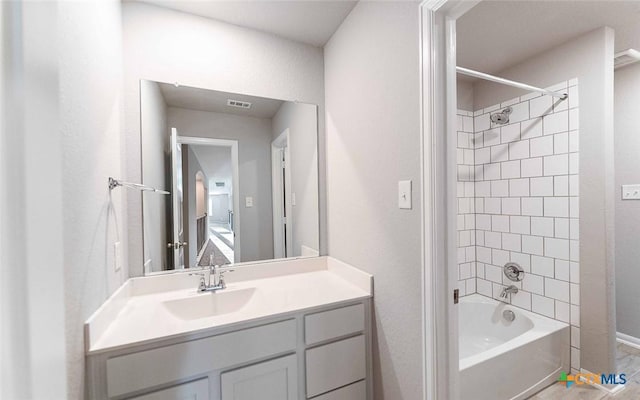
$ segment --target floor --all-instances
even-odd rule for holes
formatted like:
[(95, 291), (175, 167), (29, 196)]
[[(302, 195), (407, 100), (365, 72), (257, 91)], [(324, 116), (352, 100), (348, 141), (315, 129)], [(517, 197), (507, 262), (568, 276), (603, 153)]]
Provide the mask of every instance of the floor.
[(213, 231), (219, 235), (232, 246), (234, 242), (234, 237), (233, 233), (229, 229), (228, 224), (212, 223), (210, 223), (210, 227)]
[(623, 390), (619, 392), (614, 396), (608, 394), (604, 391), (588, 385), (574, 385), (567, 389), (563, 384), (555, 384), (539, 392), (530, 398), (530, 400), (553, 400), (557, 399), (568, 400), (636, 400), (640, 399), (640, 350), (620, 343), (617, 344), (617, 368), (620, 373), (625, 373), (628, 381)]
[[(211, 233), (209, 238), (231, 263), (234, 263), (234, 251), (232, 247), (227, 244), (229, 243), (233, 244), (233, 232), (230, 231), (226, 225), (218, 224), (210, 224), (210, 229)], [(221, 235), (225, 240), (220, 239)]]

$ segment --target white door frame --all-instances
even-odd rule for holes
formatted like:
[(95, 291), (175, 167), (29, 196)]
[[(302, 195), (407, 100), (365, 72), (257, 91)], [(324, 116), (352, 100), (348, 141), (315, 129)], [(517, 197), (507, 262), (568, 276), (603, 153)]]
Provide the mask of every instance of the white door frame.
[(178, 143), (182, 144), (230, 147), (231, 151), (232, 175), (232, 189), (234, 213), (234, 264), (241, 262), (241, 251), (240, 218), (239, 169), (238, 140), (222, 139), (196, 137), (178, 136)]
[[(272, 193), (274, 256), (275, 259), (288, 257), (292, 257), (295, 253), (293, 251), (293, 228), (291, 186), (290, 155), (290, 151), (289, 128), (287, 128), (271, 143), (272, 175)], [(282, 192), (282, 185), (281, 172), (282, 168), (280, 156), (283, 147), (285, 150), (285, 175), (284, 179), (285, 189), (285, 194), (283, 199)], [(285, 236), (282, 222), (285, 212), (287, 217), (286, 224), (286, 238)]]
[(457, 286), (457, 269), (451, 266), (457, 264), (456, 233), (456, 195), (456, 98), (456, 51), (455, 20), (476, 5), (480, 1), (448, 0), (426, 0), (420, 6), (421, 119), (422, 209), (422, 224), (423, 250), (422, 254), (424, 339), (423, 356), (425, 399), (429, 400), (446, 399), (457, 400), (459, 395), (458, 311), (453, 302), (453, 293)]
[[(182, 155), (179, 145), (177, 128), (172, 127), (170, 141), (171, 150), (170, 154), (171, 160), (172, 196), (172, 214), (173, 218), (172, 225), (172, 236), (171, 240), (173, 264), (173, 268), (176, 270), (185, 268), (184, 263), (184, 246), (182, 245), (184, 237), (184, 216), (181, 202), (178, 194), (178, 176), (182, 172)], [(184, 188), (181, 188), (182, 192), (184, 199)], [(178, 153), (180, 156), (178, 160)]]

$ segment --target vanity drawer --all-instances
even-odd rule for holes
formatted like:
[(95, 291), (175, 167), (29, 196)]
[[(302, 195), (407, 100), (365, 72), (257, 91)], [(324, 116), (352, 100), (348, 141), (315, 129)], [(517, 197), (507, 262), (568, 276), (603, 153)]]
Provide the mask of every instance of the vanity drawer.
[(296, 350), (296, 323), (293, 319), (187, 342), (112, 358), (107, 361), (107, 389), (109, 397), (117, 396), (201, 374), (211, 371), (225, 368), (282, 353)]
[(338, 337), (360, 332), (364, 331), (365, 321), (364, 304), (355, 305), (309, 315), (305, 315), (305, 342), (308, 346)]
[(307, 350), (306, 353), (306, 389), (307, 397), (311, 397), (319, 395), (366, 378), (366, 358), (365, 337), (361, 335), (355, 337)]
[(319, 396), (314, 398), (313, 400), (366, 400), (366, 382), (367, 381), (363, 380), (350, 385), (330, 392)]

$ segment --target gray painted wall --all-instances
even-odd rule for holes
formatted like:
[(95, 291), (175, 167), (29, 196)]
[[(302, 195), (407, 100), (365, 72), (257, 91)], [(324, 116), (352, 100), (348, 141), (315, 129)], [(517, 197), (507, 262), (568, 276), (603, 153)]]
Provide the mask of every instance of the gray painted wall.
[[(140, 82), (141, 98), (141, 128), (142, 134), (141, 138), (143, 151), (142, 162), (142, 183), (155, 188), (166, 190), (171, 192), (170, 181), (167, 177), (168, 168), (167, 163), (170, 144), (170, 132), (166, 122), (167, 107), (158, 84), (151, 81), (144, 80)], [(174, 241), (167, 229), (171, 229), (171, 224), (167, 223), (168, 215), (167, 213), (171, 206), (171, 196), (148, 193), (142, 193), (144, 225), (144, 262), (149, 271), (161, 271), (167, 268), (167, 243)]]
[[(183, 85), (280, 99), (295, 100), (319, 105), (319, 115), (324, 115), (324, 77), (322, 49), (233, 25), (136, 2), (124, 2), (122, 6), (124, 73), (126, 153), (126, 177), (132, 181), (140, 181), (140, 106), (139, 79), (146, 79), (162, 82), (179, 82)], [(130, 276), (142, 275), (142, 216), (140, 200), (138, 196), (127, 196), (128, 219), (126, 225), (129, 238)], [(324, 118), (319, 118), (320, 150), (320, 194), (325, 193)], [(326, 238), (325, 198), (321, 196), (321, 238)], [(325, 244), (321, 240), (321, 252), (326, 253)]]
[[(579, 103), (580, 149), (579, 164), (580, 186), (579, 192), (580, 202), (580, 249), (581, 361), (581, 367), (591, 371), (613, 371), (615, 362), (614, 236), (613, 145), (613, 54), (614, 34), (610, 28), (600, 28), (525, 61), (495, 75), (541, 87), (547, 87), (559, 81), (578, 77), (579, 87)], [(485, 81), (480, 81), (474, 85), (474, 105), (477, 110), (526, 93), (518, 89)]]
[[(325, 65), (327, 140), (327, 185), (329, 254), (373, 274), (375, 279), (373, 356), (376, 399), (418, 400), (423, 398), (423, 389), (421, 287), (422, 274), (421, 265), (420, 160), (420, 133), (419, 6), (417, 2), (359, 2), (325, 47)], [(398, 180), (413, 180), (413, 210), (398, 210)]]
[(472, 111), (477, 109), (474, 106), (474, 102), (473, 83), (468, 80), (457, 78), (457, 106), (459, 110)]
[[(67, 399), (84, 399), (84, 334), (83, 323), (128, 276), (126, 261), (126, 189), (118, 188), (110, 193), (107, 188), (107, 177), (124, 178), (124, 145), (122, 81), (122, 54), (120, 1), (82, 3), (59, 1), (58, 5), (59, 75), (59, 98), (62, 139), (60, 145), (63, 150), (62, 167), (63, 208), (64, 276), (66, 340), (66, 364), (68, 392)], [(123, 266), (118, 272), (114, 270), (114, 245), (117, 240), (122, 244)], [(40, 272), (46, 269), (48, 255), (39, 251)], [(48, 373), (56, 373), (57, 365), (46, 363)], [(39, 193), (47, 193), (47, 189), (40, 181)], [(34, 398), (55, 398), (52, 394), (47, 393)], [(46, 286), (57, 285), (56, 280), (50, 280)], [(62, 345), (51, 342), (49, 348)], [(46, 334), (50, 336), (51, 328), (47, 327)], [(47, 36), (39, 36), (40, 42)], [(33, 197), (41, 202), (41, 196)], [(44, 310), (38, 315), (45, 316)]]
[(640, 169), (638, 165), (640, 150), (640, 114), (637, 109), (640, 102), (640, 64), (635, 64), (615, 71), (615, 98), (614, 102), (615, 118), (615, 156), (616, 186), (614, 191), (616, 198), (615, 220), (616, 238), (616, 313), (617, 331), (640, 339), (640, 297), (639, 293), (640, 279), (640, 248), (639, 244), (640, 208), (640, 201), (621, 200), (621, 184), (640, 184)]
[[(245, 117), (227, 114), (168, 107), (168, 126), (176, 128), (180, 136), (186, 136), (238, 140), (239, 146), (239, 170), (240, 224), (241, 262), (269, 259), (273, 258), (272, 200), (271, 191), (271, 119)], [(250, 208), (245, 207), (245, 196), (253, 196), (254, 206)]]
[(275, 140), (285, 129), (289, 128), (290, 160), (292, 183), (292, 191), (296, 197), (296, 205), (292, 207), (293, 217), (293, 240), (294, 256), (300, 256), (302, 245), (318, 251), (319, 247), (318, 185), (317, 107), (313, 105), (290, 102), (284, 102), (272, 120), (273, 139)]

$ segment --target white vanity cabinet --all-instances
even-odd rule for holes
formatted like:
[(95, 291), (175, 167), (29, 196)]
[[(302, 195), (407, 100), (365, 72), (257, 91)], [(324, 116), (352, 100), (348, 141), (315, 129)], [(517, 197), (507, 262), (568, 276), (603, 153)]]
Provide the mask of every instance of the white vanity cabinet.
[(298, 395), (297, 356), (291, 355), (263, 362), (221, 374), (221, 400), (252, 400), (256, 399), (267, 400), (296, 400)]
[(372, 400), (370, 326), (371, 300), (367, 298), (358, 301), (325, 306), (249, 323), (237, 324), (232, 328), (216, 329), (141, 345), (99, 352), (87, 356), (87, 381), (90, 399), (184, 400), (294, 400), (307, 399), (330, 400)]
[(204, 378), (195, 381), (182, 384), (176, 386), (131, 398), (131, 400), (207, 400), (210, 398), (209, 385), (208, 379)]

